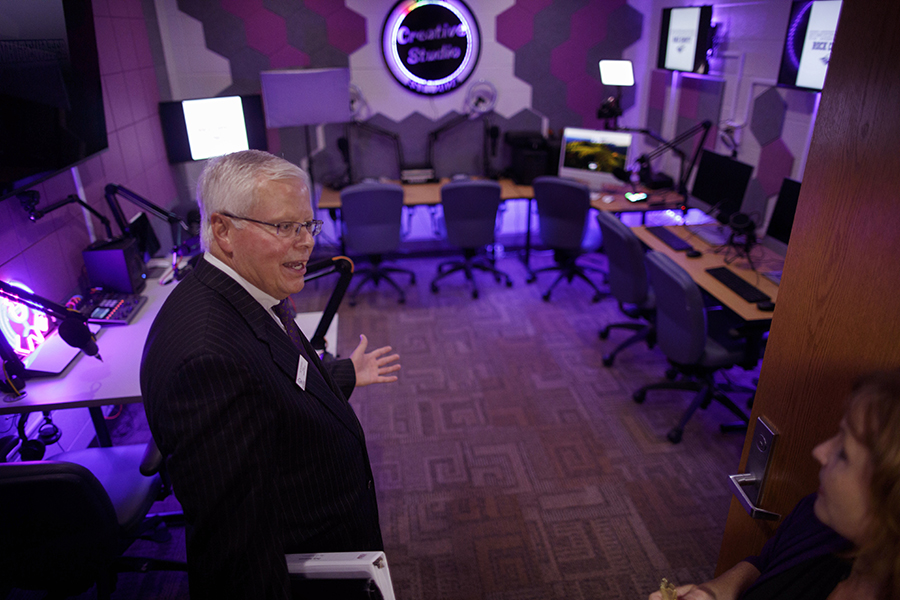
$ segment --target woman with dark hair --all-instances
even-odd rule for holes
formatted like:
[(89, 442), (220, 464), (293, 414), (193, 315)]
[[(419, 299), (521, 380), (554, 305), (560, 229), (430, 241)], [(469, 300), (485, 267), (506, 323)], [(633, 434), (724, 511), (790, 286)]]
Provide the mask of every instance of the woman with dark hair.
[[(813, 456), (821, 464), (819, 492), (802, 499), (758, 555), (746, 559), (713, 580), (697, 585), (684, 585), (675, 589), (678, 600), (759, 600), (763, 599), (806, 600), (900, 600), (900, 370), (864, 376), (854, 387), (837, 434), (814, 449)], [(663, 600), (662, 591), (650, 594), (650, 600)]]

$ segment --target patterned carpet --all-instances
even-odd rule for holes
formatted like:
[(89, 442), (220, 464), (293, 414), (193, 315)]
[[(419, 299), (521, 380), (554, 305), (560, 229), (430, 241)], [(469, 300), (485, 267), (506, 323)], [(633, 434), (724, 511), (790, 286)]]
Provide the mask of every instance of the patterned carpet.
[[(341, 306), (338, 349), (348, 355), (361, 332), (367, 335), (372, 347), (390, 343), (401, 355), (403, 367), (399, 383), (358, 389), (351, 400), (366, 432), (378, 490), (381, 520), (392, 578), (398, 600), (455, 599), (522, 600), (556, 598), (613, 600), (646, 598), (664, 576), (681, 584), (708, 578), (714, 570), (730, 499), (726, 475), (736, 472), (744, 435), (719, 433), (718, 425), (734, 419), (718, 404), (698, 413), (688, 425), (681, 445), (671, 445), (664, 436), (690, 401), (688, 392), (651, 392), (643, 405), (634, 404), (630, 394), (641, 385), (662, 379), (667, 363), (660, 352), (639, 344), (621, 353), (612, 368), (603, 367), (600, 356), (630, 333), (618, 329), (604, 342), (596, 334), (607, 322), (624, 320), (612, 298), (592, 305), (590, 289), (582, 282), (561, 283), (547, 303), (540, 296), (554, 275), (543, 274), (536, 284), (526, 285), (524, 265), (510, 255), (497, 263), (514, 278), (512, 289), (480, 276), (480, 298), (474, 301), (459, 275), (445, 279), (437, 295), (429, 287), (439, 259), (408, 259), (399, 262), (417, 272), (417, 284), (408, 288), (406, 305), (398, 305), (395, 292), (386, 286), (362, 292), (356, 307)], [(188, 598), (185, 574), (121, 575), (115, 598)], [(144, 417), (138, 405), (125, 411), (114, 429), (119, 442), (148, 439)], [(173, 541), (162, 545), (140, 541), (128, 553), (184, 558), (183, 532), (173, 528)], [(326, 279), (311, 283), (296, 299), (300, 310), (321, 310), (333, 284)], [(738, 383), (749, 383), (758, 373), (734, 369), (728, 373)], [(552, 256), (533, 254), (532, 267), (548, 265)], [(594, 254), (586, 260), (602, 268), (606, 257)], [(742, 405), (748, 395), (732, 395)]]

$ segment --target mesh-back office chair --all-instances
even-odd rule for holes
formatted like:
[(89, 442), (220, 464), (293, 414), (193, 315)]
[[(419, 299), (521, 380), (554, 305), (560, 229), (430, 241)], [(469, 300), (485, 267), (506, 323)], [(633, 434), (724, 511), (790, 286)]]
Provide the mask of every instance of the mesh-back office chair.
[(493, 274), (496, 281), (505, 280), (507, 287), (512, 287), (512, 281), (507, 273), (497, 269), (487, 258), (477, 256), (478, 251), (488, 245), (494, 243), (497, 212), (500, 204), (501, 185), (495, 181), (483, 180), (450, 181), (441, 188), (441, 200), (447, 233), (447, 239), (450, 244), (462, 248), (464, 257), (463, 261), (449, 261), (441, 263), (438, 267), (438, 273), (431, 283), (432, 292), (438, 293), (437, 282), (453, 273), (462, 271), (472, 286), (472, 298), (478, 298), (479, 292), (473, 276), (473, 270), (479, 270)]
[(587, 217), (590, 206), (590, 192), (588, 187), (575, 181), (553, 176), (542, 176), (534, 179), (533, 186), (538, 211), (540, 236), (543, 243), (554, 251), (555, 265), (536, 270), (527, 278), (529, 283), (535, 281), (537, 273), (548, 271), (559, 271), (559, 275), (542, 296), (548, 302), (552, 291), (564, 277), (570, 284), (576, 276), (588, 283), (594, 290), (593, 302), (598, 302), (604, 294), (587, 275), (587, 271), (602, 272), (598, 269), (577, 264), (576, 260), (582, 253), (581, 245), (587, 223)]
[(344, 188), (341, 192), (341, 212), (345, 245), (352, 253), (365, 255), (370, 263), (369, 267), (357, 269), (356, 274), (362, 278), (352, 292), (348, 301), (351, 306), (355, 306), (357, 296), (363, 285), (370, 281), (376, 285), (383, 280), (399, 292), (399, 303), (405, 303), (405, 293), (395, 281), (390, 277), (390, 273), (402, 273), (409, 276), (411, 284), (415, 283), (415, 275), (411, 270), (383, 265), (383, 255), (397, 250), (399, 246), (403, 203), (403, 188), (398, 184), (376, 183), (361, 183)]
[(642, 321), (617, 322), (606, 325), (599, 333), (600, 339), (608, 339), (611, 329), (618, 328), (631, 330), (635, 333), (622, 342), (613, 350), (603, 356), (603, 364), (610, 367), (621, 350), (641, 341), (646, 341), (651, 349), (655, 343), (655, 327), (656, 303), (654, 295), (650, 289), (644, 259), (644, 250), (640, 241), (633, 232), (610, 212), (599, 212), (598, 221), (602, 235), (604, 249), (608, 259), (608, 282), (611, 294), (618, 302), (620, 310), (628, 317)]
[[(647, 391), (655, 389), (680, 389), (698, 392), (678, 423), (667, 435), (670, 442), (677, 443), (681, 440), (685, 425), (697, 409), (708, 407), (712, 400), (718, 401), (738, 417), (742, 423), (737, 427), (742, 429), (749, 421), (748, 415), (723, 393), (714, 380), (715, 372), (740, 364), (746, 368), (759, 357), (751, 358), (746, 347), (729, 347), (710, 337), (710, 331), (726, 331), (730, 324), (715, 322), (723, 311), (706, 311), (701, 291), (687, 272), (666, 255), (653, 251), (646, 253), (646, 263), (651, 285), (656, 295), (657, 311), (656, 319), (657, 339), (660, 348), (682, 379), (647, 385), (633, 394), (633, 399), (639, 403), (644, 401)], [(733, 429), (733, 425), (722, 425), (722, 431)]]
[(158, 473), (145, 477), (139, 470), (148, 445), (140, 444), (106, 448), (94, 448), (57, 455), (46, 461), (7, 463), (0, 464), (0, 513), (5, 516), (0, 532), (0, 596), (11, 587), (34, 590), (44, 590), (62, 597), (80, 593), (96, 584), (98, 600), (108, 599), (115, 586), (116, 573), (124, 571), (169, 570), (187, 571), (185, 563), (121, 556), (137, 537), (156, 528), (160, 521), (145, 519), (150, 507), (164, 492), (163, 479)]

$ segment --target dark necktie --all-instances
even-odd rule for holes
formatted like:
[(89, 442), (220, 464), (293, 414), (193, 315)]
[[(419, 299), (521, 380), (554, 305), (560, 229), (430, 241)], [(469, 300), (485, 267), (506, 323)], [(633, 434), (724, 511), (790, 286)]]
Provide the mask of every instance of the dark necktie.
[(272, 309), (281, 322), (291, 340), (304, 356), (306, 355), (301, 332), (294, 319), (295, 315), (293, 308), (288, 297), (279, 302)]
[(324, 386), (329, 387), (324, 378), (307, 352), (303, 342), (302, 334), (294, 319), (295, 314), (289, 298), (286, 298), (278, 304), (273, 306), (272, 310), (279, 319), (284, 327), (290, 339), (299, 350), (301, 355), (308, 363), (307, 376), (307, 382), (312, 378), (319, 379)]

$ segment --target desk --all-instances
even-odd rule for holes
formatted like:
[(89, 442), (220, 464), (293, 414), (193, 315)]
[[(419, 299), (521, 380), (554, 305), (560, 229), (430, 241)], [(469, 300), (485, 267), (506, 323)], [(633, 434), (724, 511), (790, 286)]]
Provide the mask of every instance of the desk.
[[(149, 330), (163, 304), (176, 285), (159, 286), (158, 280), (150, 280), (143, 293), (148, 299), (129, 325), (104, 327), (97, 333), (97, 342), (103, 362), (80, 353), (59, 376), (27, 380), (25, 397), (7, 403), (5, 394), (0, 402), (0, 415), (88, 407), (100, 446), (112, 446), (101, 406), (142, 402), (140, 383), (140, 369), (143, 350)], [(323, 313), (301, 313), (297, 317), (298, 324), (305, 335), (313, 335)], [(326, 334), (327, 347), (336, 355), (337, 314)]]
[[(773, 303), (777, 301), (778, 287), (760, 274), (749, 269), (749, 262), (744, 258), (734, 260), (730, 265), (726, 265), (724, 253), (715, 253), (716, 248), (691, 234), (685, 227), (679, 226), (667, 227), (684, 239), (689, 240), (693, 247), (704, 254), (698, 258), (688, 258), (684, 252), (676, 252), (654, 235), (648, 232), (643, 225), (632, 229), (643, 243), (651, 249), (664, 253), (685, 269), (699, 286), (748, 323), (764, 324), (771, 320), (773, 313), (759, 310), (755, 304), (746, 301), (705, 271), (709, 268), (726, 266), (763, 292), (770, 296)], [(759, 270), (759, 265), (769, 261), (781, 261), (781, 257), (766, 247), (758, 245), (751, 251), (755, 265)]]
[(154, 280), (149, 282), (143, 293), (148, 300), (129, 325), (102, 327), (97, 336), (99, 353), (103, 358), (103, 362), (80, 353), (60, 376), (32, 379), (27, 381), (25, 397), (11, 402), (0, 401), (0, 414), (17, 414), (71, 408), (88, 407), (101, 446), (111, 446), (101, 406), (142, 402), (139, 374), (143, 347), (151, 325), (161, 307), (175, 285), (161, 286)]
[[(648, 194), (648, 200), (634, 203), (627, 200), (623, 192), (611, 194), (601, 194), (597, 197), (592, 193), (591, 207), (597, 210), (616, 213), (635, 212), (642, 212), (642, 223), (647, 212), (675, 209), (681, 210), (683, 205), (682, 196), (674, 191), (655, 192), (638, 187), (638, 190)], [(608, 196), (612, 197), (611, 202), (606, 202), (602, 199)]]
[[(440, 188), (451, 180), (444, 178), (437, 182), (416, 184), (401, 184), (404, 191), (404, 206), (433, 206), (441, 203)], [(533, 190), (531, 186), (517, 184), (507, 179), (498, 180), (501, 186), (501, 200), (523, 198), (529, 199), (533, 197)], [(329, 188), (323, 188), (319, 197), (318, 208), (332, 210), (341, 208), (340, 191)], [(389, 182), (400, 184), (397, 180)]]

